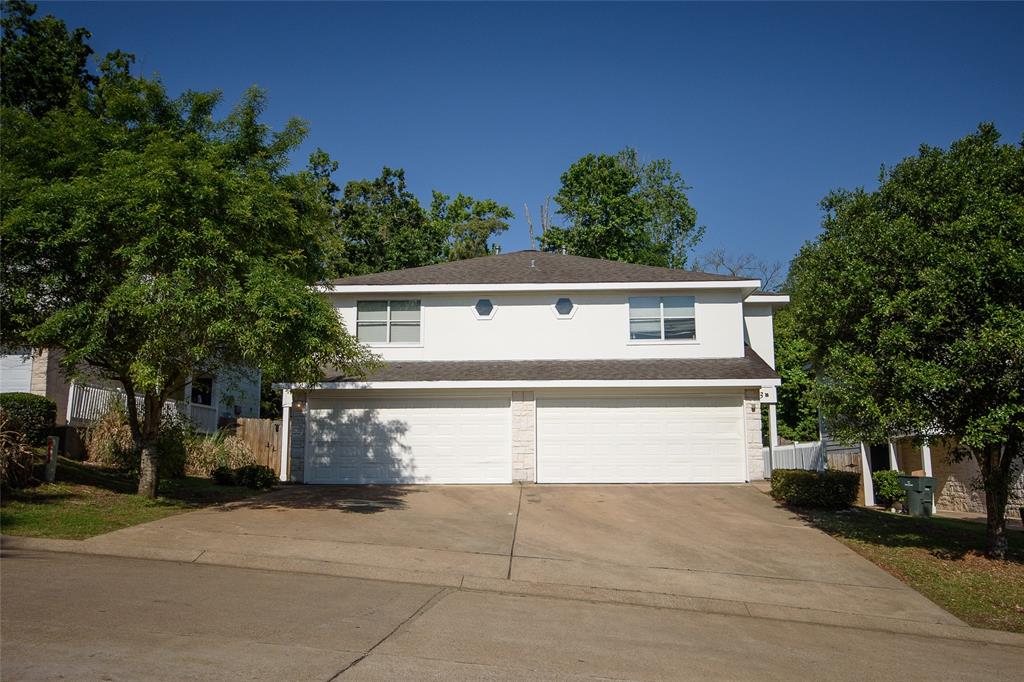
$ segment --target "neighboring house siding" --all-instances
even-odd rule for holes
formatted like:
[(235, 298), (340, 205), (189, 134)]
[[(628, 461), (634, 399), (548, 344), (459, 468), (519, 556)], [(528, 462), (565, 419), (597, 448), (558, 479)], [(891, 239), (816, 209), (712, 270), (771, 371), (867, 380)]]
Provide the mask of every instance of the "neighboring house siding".
[[(333, 294), (329, 296), (351, 333), (356, 334), (356, 301), (379, 299), (419, 299), (422, 307), (421, 343), (411, 346), (373, 346), (385, 360), (471, 360), (682, 358), (713, 358), (744, 357), (743, 306), (738, 291), (697, 290), (592, 293), (571, 291), (527, 294), (489, 293), (452, 295), (436, 294)], [(663, 296), (695, 295), (696, 341), (632, 343), (629, 338), (629, 296)], [(558, 319), (551, 307), (561, 297), (569, 297), (577, 307), (570, 319)], [(475, 317), (473, 307), (480, 298), (488, 298), (495, 307), (493, 318), (484, 320)]]
[(31, 351), (27, 351), (0, 355), (0, 392), (6, 393), (15, 392), (31, 392), (33, 369), (35, 365), (39, 364), (33, 356)]

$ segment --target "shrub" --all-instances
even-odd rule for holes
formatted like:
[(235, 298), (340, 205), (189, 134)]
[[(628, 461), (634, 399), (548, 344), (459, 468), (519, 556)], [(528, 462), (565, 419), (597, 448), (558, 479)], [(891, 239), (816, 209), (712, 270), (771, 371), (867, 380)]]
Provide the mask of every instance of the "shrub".
[(89, 460), (124, 471), (137, 471), (139, 466), (138, 457), (134, 449), (134, 443), (128, 421), (125, 407), (118, 399), (113, 399), (99, 418), (91, 423), (86, 430), (84, 440), (87, 456)]
[(25, 487), (31, 482), (33, 470), (33, 451), (25, 436), (22, 432), (10, 429), (6, 421), (0, 418), (0, 489), (6, 490)]
[(46, 439), (54, 429), (56, 414), (56, 403), (51, 399), (29, 393), (2, 393), (0, 397), (0, 413), (6, 421), (8, 430), (16, 431), (24, 435), (29, 445), (41, 446), (46, 444)]
[(246, 465), (235, 470), (235, 478), (236, 484), (255, 489), (265, 489), (273, 487), (277, 482), (277, 476), (273, 470), (269, 467), (261, 465)]
[(894, 470), (882, 470), (874, 473), (872, 476), (875, 498), (883, 506), (888, 507), (898, 501), (903, 501), (906, 496), (906, 492), (900, 484), (899, 479), (902, 474), (898, 471)]
[(277, 476), (271, 468), (261, 465), (250, 464), (233, 469), (225, 466), (219, 466), (212, 470), (211, 477), (217, 485), (232, 485), (243, 486), (255, 489), (265, 489), (273, 487), (277, 482)]
[(235, 485), (235, 472), (232, 468), (225, 466), (218, 466), (210, 472), (211, 477), (217, 485)]
[(791, 469), (777, 469), (772, 471), (771, 486), (771, 494), (774, 499), (795, 506), (817, 508), (843, 508), (851, 506), (856, 499), (860, 483), (860, 474), (855, 472), (835, 471), (825, 471), (821, 472)]
[(188, 440), (186, 444), (186, 461), (185, 470), (188, 475), (197, 476), (210, 476), (215, 469), (222, 467), (232, 469), (256, 463), (255, 456), (242, 439), (225, 431), (220, 431), (212, 436), (204, 436), (198, 435)]
[[(128, 421), (126, 408), (120, 400), (115, 398), (110, 403), (104, 413), (88, 427), (85, 442), (88, 458), (92, 461), (124, 471), (138, 474), (140, 466), (140, 456), (136, 450)], [(186, 468), (186, 443), (193, 438), (194, 430), (188, 418), (175, 411), (167, 410), (163, 413), (159, 431), (155, 444), (158, 456), (158, 476), (166, 478), (178, 478), (184, 476)]]

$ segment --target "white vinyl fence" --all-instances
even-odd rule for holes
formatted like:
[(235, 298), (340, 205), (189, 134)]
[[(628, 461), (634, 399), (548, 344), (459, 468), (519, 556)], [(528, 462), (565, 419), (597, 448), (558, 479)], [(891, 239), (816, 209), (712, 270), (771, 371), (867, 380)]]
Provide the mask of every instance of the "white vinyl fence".
[[(124, 407), (127, 403), (124, 391), (116, 388), (107, 388), (75, 383), (71, 383), (69, 391), (67, 422), (72, 425), (84, 425), (100, 417), (109, 407), (112, 401), (118, 401)], [(169, 400), (163, 406), (164, 413), (176, 411), (188, 417), (200, 433), (215, 433), (218, 427), (218, 416), (216, 407)], [(135, 398), (137, 409), (141, 412), (143, 408), (143, 397), (137, 395)]]
[(770, 477), (772, 469), (799, 469), (823, 471), (826, 465), (826, 460), (824, 444), (820, 441), (805, 443), (797, 443), (779, 446), (773, 448), (763, 447), (763, 457), (766, 464), (766, 475)]

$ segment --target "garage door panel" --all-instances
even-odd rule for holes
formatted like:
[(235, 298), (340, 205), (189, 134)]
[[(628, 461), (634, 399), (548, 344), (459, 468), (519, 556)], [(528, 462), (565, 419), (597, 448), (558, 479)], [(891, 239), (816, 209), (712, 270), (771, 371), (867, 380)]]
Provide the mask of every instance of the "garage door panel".
[(745, 480), (741, 396), (614, 396), (540, 397), (537, 404), (538, 460), (538, 481), (556, 483), (619, 482), (737, 482)]
[(320, 399), (310, 404), (307, 449), (307, 482), (322, 483), (507, 483), (511, 481), (510, 426), (509, 399), (500, 397), (470, 398), (335, 399)]

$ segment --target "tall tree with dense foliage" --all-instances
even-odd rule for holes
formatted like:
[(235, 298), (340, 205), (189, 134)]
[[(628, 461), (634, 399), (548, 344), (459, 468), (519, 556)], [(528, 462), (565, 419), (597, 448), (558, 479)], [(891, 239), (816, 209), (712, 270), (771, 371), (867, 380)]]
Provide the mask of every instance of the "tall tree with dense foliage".
[(808, 340), (819, 377), (820, 404), (836, 437), (874, 443), (903, 433), (939, 433), (956, 440), (959, 456), (972, 457), (978, 464), (988, 513), (988, 553), (996, 558), (1006, 555), (1005, 513), (1011, 479), (1019, 470), (1024, 452), (1024, 142), (1004, 145), (994, 125), (981, 125), (977, 132), (954, 143), (948, 150), (923, 145), (917, 154), (882, 172), (878, 191), (835, 191), (824, 200), (824, 233), (803, 248), (792, 267), (794, 315), (801, 335)]
[(815, 394), (815, 383), (809, 342), (800, 335), (793, 318), (793, 313), (787, 305), (774, 313), (774, 337), (776, 370), (783, 381), (777, 392), (777, 427), (779, 436), (791, 441), (816, 441), (819, 436), (817, 400)]
[(492, 245), (491, 240), (508, 229), (508, 222), (514, 215), (510, 209), (490, 199), (478, 200), (460, 193), (453, 198), (434, 190), (429, 215), (430, 221), (437, 230), (447, 235), (443, 257), (447, 261), (486, 256), (496, 252), (496, 247)]
[(4, 257), (0, 266), (1, 343), (63, 350), (64, 367), (71, 372), (86, 366), (122, 384), (127, 394), (144, 396), (141, 414), (134, 400), (127, 401), (131, 431), (141, 455), (140, 494), (154, 496), (157, 490), (157, 440), (162, 404), (193, 375), (236, 364), (258, 367), (267, 374), (317, 382), (325, 365), (340, 365), (358, 372), (374, 360), (345, 330), (334, 310), (309, 285), (322, 279), (331, 256), (333, 228), (322, 175), (312, 171), (289, 172), (289, 155), (306, 136), (306, 124), (294, 119), (278, 132), (259, 122), (265, 96), (251, 89), (227, 117), (215, 118), (219, 94), (192, 92), (171, 98), (159, 81), (131, 77), (127, 55), (106, 60), (94, 89), (77, 91), (66, 106), (35, 117), (30, 107), (2, 107), (0, 203)]
[(567, 226), (547, 229), (541, 239), (545, 247), (563, 248), (575, 255), (678, 268), (685, 266), (688, 252), (701, 240), (703, 229), (696, 226), (696, 212), (689, 204), (686, 192), (689, 188), (667, 158), (643, 163), (634, 149), (627, 148), (615, 155), (589, 154), (576, 161), (561, 177), (561, 188), (554, 198), (558, 208), (556, 212), (568, 222)]
[(0, 89), (0, 105), (19, 108), (35, 115), (41, 115), (50, 110), (67, 106), (75, 95), (95, 85), (97, 79), (88, 71), (88, 60), (93, 51), (87, 42), (91, 34), (82, 27), (69, 32), (64, 22), (51, 16), (35, 19), (36, 6), (21, 0), (13, 0), (0, 4)]
[[(378, 178), (349, 181), (335, 206), (341, 255), (335, 266), (337, 275), (342, 276), (372, 273), (420, 266), (487, 255), (496, 252), (490, 240), (508, 228), (507, 220), (514, 217), (510, 209), (490, 199), (478, 200), (460, 193), (454, 197), (434, 190), (429, 211), (424, 210), (418, 199), (407, 187), (404, 170), (385, 167)], [(329, 175), (337, 166), (322, 156), (317, 156), (319, 175), (329, 181)]]

